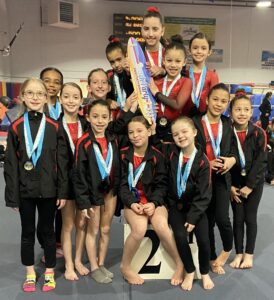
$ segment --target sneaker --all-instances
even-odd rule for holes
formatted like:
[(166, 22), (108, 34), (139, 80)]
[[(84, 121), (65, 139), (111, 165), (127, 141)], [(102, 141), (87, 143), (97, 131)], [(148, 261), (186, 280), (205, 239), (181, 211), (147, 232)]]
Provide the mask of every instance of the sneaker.
[(26, 276), (26, 279), (24, 283), (23, 284), (23, 291), (28, 293), (29, 292), (35, 292), (36, 290), (36, 275), (34, 274), (30, 274)]
[(48, 292), (56, 288), (56, 283), (54, 278), (54, 274), (53, 272), (51, 273), (45, 273), (45, 278), (44, 283), (42, 288), (42, 292)]

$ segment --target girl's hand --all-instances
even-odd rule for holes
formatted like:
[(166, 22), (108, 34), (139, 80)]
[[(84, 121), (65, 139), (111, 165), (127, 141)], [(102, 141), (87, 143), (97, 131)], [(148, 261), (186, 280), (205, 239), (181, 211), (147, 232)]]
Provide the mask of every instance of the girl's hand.
[(239, 192), (240, 192), (240, 195), (244, 198), (248, 198), (248, 197), (251, 193), (251, 192), (254, 190), (246, 186), (242, 188), (241, 188)]
[(124, 58), (122, 66), (125, 71), (129, 74), (130, 72), (129, 60), (127, 56), (126, 58)]
[(109, 100), (108, 102), (110, 106), (111, 111), (112, 110), (115, 110), (119, 108), (120, 107), (118, 103), (117, 102), (113, 100)]
[(154, 97), (158, 91), (159, 93), (159, 90), (154, 81), (153, 78), (152, 78), (149, 84), (149, 89), (150, 87), (151, 92), (153, 95)]
[(150, 73), (152, 77), (156, 77), (161, 75), (165, 75), (165, 73), (166, 73), (164, 68), (162, 67), (161, 67), (154, 65), (155, 66), (151, 66), (149, 69)]
[(155, 135), (156, 133), (156, 122), (153, 120), (151, 120), (151, 126), (150, 127), (151, 131), (151, 135)]
[(216, 173), (218, 173), (219, 170), (223, 167), (223, 163), (222, 159), (218, 158), (210, 161), (210, 165), (212, 170), (217, 171)]
[(92, 207), (88, 209), (83, 209), (81, 212), (82, 216), (85, 218), (90, 219), (94, 214), (95, 213)]
[(141, 214), (145, 213), (142, 211), (144, 210), (142, 205), (138, 203), (134, 203), (131, 205), (131, 209), (137, 214), (143, 215)]
[[(138, 100), (136, 92), (133, 92), (126, 100), (125, 105), (123, 109), (125, 111), (127, 111), (132, 110), (130, 111), (135, 112), (137, 109), (138, 103), (137, 99)], [(133, 110), (135, 109), (135, 111), (131, 111)]]
[(188, 232), (192, 232), (192, 231), (195, 227), (196, 226), (186, 222), (184, 225), (187, 231)]
[(12, 210), (16, 211), (14, 212), (19, 212), (19, 207), (12, 207)]
[(235, 200), (237, 203), (241, 203), (242, 202), (240, 198), (239, 198), (241, 195), (239, 189), (233, 186), (231, 186), (231, 201)]
[(221, 171), (221, 175), (222, 175), (228, 172), (233, 166), (236, 162), (236, 159), (233, 157), (220, 157), (223, 161), (223, 167), (216, 173), (220, 173)]
[(61, 209), (65, 206), (66, 202), (66, 200), (64, 199), (57, 199), (56, 203), (57, 209)]
[(151, 202), (148, 202), (150, 203), (145, 203), (147, 204), (143, 205), (144, 213), (149, 216), (152, 216), (154, 214), (155, 210), (155, 204)]

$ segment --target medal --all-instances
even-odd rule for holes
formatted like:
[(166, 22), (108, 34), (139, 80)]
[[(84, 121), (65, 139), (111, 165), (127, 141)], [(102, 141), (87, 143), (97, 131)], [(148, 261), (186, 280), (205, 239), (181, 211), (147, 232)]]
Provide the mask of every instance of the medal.
[(125, 90), (121, 88), (119, 78), (117, 74), (114, 74), (114, 81), (117, 93), (117, 102), (120, 106), (122, 110), (123, 109), (125, 105), (126, 99), (126, 94)]
[(247, 174), (245, 169), (242, 169), (241, 172), (241, 176), (246, 176)]
[(133, 169), (133, 165), (130, 161), (129, 163), (128, 170), (128, 182), (129, 188), (131, 192), (138, 201), (140, 198), (140, 196), (136, 186), (141, 176), (146, 165), (146, 161), (143, 161), (134, 172)]
[(192, 82), (192, 88), (191, 97), (193, 102), (197, 108), (198, 110), (200, 103), (200, 99), (204, 85), (207, 69), (205, 65), (203, 68), (197, 85), (196, 87), (195, 81), (193, 68), (194, 67), (190, 66), (189, 71), (189, 76)]
[(101, 181), (98, 188), (101, 192), (106, 193), (108, 193), (110, 189), (110, 183), (109, 176), (107, 177)]
[(163, 127), (166, 127), (167, 126), (168, 120), (166, 117), (161, 117), (159, 120), (159, 125)]
[[(62, 120), (63, 126), (68, 136), (69, 140), (70, 147), (72, 151), (73, 155), (75, 151), (75, 146), (72, 139), (67, 123), (65, 119), (65, 116), (63, 116)], [(78, 135), (77, 133), (78, 140), (82, 135), (82, 126), (80, 121), (78, 118)]]
[(26, 161), (24, 164), (24, 169), (27, 171), (31, 171), (33, 168), (34, 167), (32, 162), (30, 161)]
[[(167, 97), (169, 96), (173, 88), (177, 82), (181, 78), (181, 74), (179, 73), (176, 77), (171, 83), (168, 89), (167, 88), (168, 76), (166, 75), (164, 79), (162, 91), (163, 95), (165, 95)], [(161, 109), (164, 114), (165, 108), (165, 106), (162, 102), (161, 105)]]
[(137, 188), (135, 188), (137, 187), (133, 188), (132, 187), (131, 192), (134, 198), (137, 198), (135, 199), (140, 200), (140, 195)]
[(44, 137), (45, 128), (46, 124), (46, 118), (44, 113), (42, 117), (38, 130), (36, 137), (34, 142), (33, 143), (30, 127), (28, 116), (28, 112), (24, 112), (24, 134), (26, 149), (27, 155), (29, 159), (29, 161), (25, 163), (27, 168), (23, 167), (27, 170), (30, 170), (36, 166), (37, 162), (41, 155)]
[(185, 167), (183, 175), (182, 174), (183, 155), (183, 151), (181, 150), (180, 152), (178, 164), (177, 173), (177, 192), (179, 199), (180, 199), (183, 193), (184, 193), (186, 189), (186, 185), (192, 166), (193, 162), (195, 158), (197, 151), (197, 150), (195, 147)]

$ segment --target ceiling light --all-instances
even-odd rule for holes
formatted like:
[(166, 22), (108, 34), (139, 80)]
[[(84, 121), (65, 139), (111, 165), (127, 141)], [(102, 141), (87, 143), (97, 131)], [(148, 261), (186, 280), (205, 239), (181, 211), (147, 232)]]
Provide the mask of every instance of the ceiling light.
[(272, 1), (260, 1), (255, 5), (258, 7), (270, 7), (272, 3), (270, 2)]

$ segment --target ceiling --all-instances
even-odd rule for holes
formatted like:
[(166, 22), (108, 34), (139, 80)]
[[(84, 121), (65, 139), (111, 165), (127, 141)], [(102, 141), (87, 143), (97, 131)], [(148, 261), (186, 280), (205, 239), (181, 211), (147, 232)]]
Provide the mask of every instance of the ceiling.
[[(258, 0), (239, 0), (235, 1), (229, 0), (169, 0), (171, 1), (165, 0), (157, 0), (153, 1), (149, 0), (106, 0), (104, 1), (123, 2), (136, 2), (154, 4), (175, 4), (196, 5), (204, 5), (219, 6), (223, 6), (252, 7), (256, 7), (256, 2), (257, 4)], [(274, 4), (272, 4), (271, 8), (274, 8)]]

